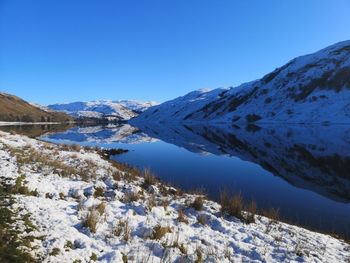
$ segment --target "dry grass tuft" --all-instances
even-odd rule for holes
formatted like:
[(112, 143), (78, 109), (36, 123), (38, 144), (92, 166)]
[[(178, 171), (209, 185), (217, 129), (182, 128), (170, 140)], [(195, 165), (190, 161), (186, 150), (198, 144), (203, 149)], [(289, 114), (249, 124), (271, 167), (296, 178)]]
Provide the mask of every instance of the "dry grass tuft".
[(95, 198), (102, 197), (104, 196), (105, 192), (104, 193), (104, 188), (102, 187), (96, 187), (94, 192), (94, 196)]
[(262, 211), (262, 215), (266, 217), (271, 219), (274, 223), (275, 222), (279, 221), (279, 209), (273, 208), (268, 208), (270, 209), (266, 209)]
[(179, 208), (178, 212), (178, 216), (177, 220), (180, 222), (182, 222), (186, 224), (188, 224), (189, 223), (187, 218), (186, 216), (183, 208)]
[(197, 217), (197, 222), (202, 225), (206, 225), (207, 223), (207, 218), (205, 214), (199, 214)]
[(240, 219), (243, 219), (242, 211), (244, 206), (244, 202), (243, 198), (240, 193), (236, 194), (235, 195), (231, 197), (228, 193), (227, 191), (223, 191), (220, 194), (221, 213), (226, 213), (232, 216), (234, 216)]
[(97, 205), (96, 209), (99, 213), (101, 216), (105, 213), (106, 207), (106, 202), (102, 202), (98, 205)]
[(196, 197), (194, 201), (190, 206), (196, 210), (199, 211), (203, 209), (204, 203), (204, 198), (201, 196), (197, 196), (199, 197)]
[(124, 194), (124, 196), (123, 200), (125, 203), (129, 203), (138, 201), (141, 197), (141, 194), (139, 192), (135, 192), (131, 191), (132, 192), (128, 192)]
[(121, 236), (125, 242), (129, 241), (131, 232), (131, 229), (127, 220), (119, 220), (116, 225), (113, 232), (115, 236)]
[(92, 233), (96, 233), (97, 229), (97, 225), (99, 218), (99, 213), (95, 210), (91, 210), (84, 219), (82, 223), (84, 227), (88, 228)]
[(165, 226), (167, 227), (162, 227), (161, 225), (157, 225), (153, 228), (153, 232), (151, 238), (151, 239), (155, 240), (159, 240), (163, 237), (168, 233), (171, 233), (172, 232), (170, 228), (171, 227)]
[(154, 185), (157, 183), (157, 180), (153, 173), (152, 173), (150, 169), (144, 169), (141, 174), (144, 179), (144, 181), (142, 185), (142, 186), (144, 189), (148, 189), (149, 186)]

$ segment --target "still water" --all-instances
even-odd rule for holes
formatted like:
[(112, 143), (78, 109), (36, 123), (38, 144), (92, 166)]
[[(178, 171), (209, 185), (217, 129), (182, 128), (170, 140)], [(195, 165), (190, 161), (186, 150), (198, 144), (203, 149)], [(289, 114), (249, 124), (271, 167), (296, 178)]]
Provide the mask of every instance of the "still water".
[(156, 124), (134, 127), (128, 124), (118, 125), (83, 127), (70, 127), (66, 130), (55, 131), (52, 127), (43, 129), (46, 133), (39, 138), (56, 143), (70, 143), (103, 147), (128, 149), (129, 152), (111, 158), (142, 168), (147, 166), (161, 179), (187, 190), (204, 189), (210, 197), (217, 200), (221, 190), (225, 189), (233, 193), (240, 192), (248, 200), (253, 199), (260, 208), (279, 207), (281, 219), (299, 224), (310, 229), (331, 232), (350, 238), (350, 126), (342, 125), (329, 126), (273, 125), (239, 127), (235, 126), (217, 127), (196, 125), (192, 126)]

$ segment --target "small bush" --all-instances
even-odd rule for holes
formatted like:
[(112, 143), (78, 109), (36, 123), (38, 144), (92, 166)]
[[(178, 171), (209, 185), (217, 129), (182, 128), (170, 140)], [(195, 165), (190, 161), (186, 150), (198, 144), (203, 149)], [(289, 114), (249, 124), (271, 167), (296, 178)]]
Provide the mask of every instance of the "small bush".
[(152, 236), (151, 239), (155, 240), (159, 240), (163, 237), (168, 233), (171, 233), (172, 232), (170, 228), (170, 227), (166, 226), (168, 227), (163, 227), (160, 225), (156, 225), (153, 230)]
[(198, 211), (202, 210), (204, 205), (204, 201), (203, 197), (199, 196), (200, 197), (196, 197), (194, 201), (191, 205), (191, 207)]

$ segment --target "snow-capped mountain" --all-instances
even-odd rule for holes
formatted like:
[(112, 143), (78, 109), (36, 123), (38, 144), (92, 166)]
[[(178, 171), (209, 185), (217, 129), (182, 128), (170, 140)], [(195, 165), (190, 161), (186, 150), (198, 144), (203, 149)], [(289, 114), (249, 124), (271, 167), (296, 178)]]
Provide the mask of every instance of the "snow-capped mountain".
[(130, 100), (115, 101), (105, 100), (98, 100), (100, 101), (82, 102), (74, 102), (70, 103), (47, 105), (48, 109), (64, 112), (74, 117), (79, 118), (94, 118), (101, 119), (103, 118), (121, 120), (128, 120), (136, 116), (141, 112), (145, 110), (149, 107), (157, 104), (153, 102), (142, 102)]
[(345, 41), (333, 45), (312, 54), (299, 57), (292, 60), (285, 65), (277, 69), (258, 80), (243, 84), (238, 87), (224, 90), (218, 89), (211, 91), (197, 91), (148, 109), (135, 119), (138, 122), (154, 120), (168, 122), (204, 122), (269, 122), (314, 123), (326, 122), (331, 123), (350, 123), (350, 41)]

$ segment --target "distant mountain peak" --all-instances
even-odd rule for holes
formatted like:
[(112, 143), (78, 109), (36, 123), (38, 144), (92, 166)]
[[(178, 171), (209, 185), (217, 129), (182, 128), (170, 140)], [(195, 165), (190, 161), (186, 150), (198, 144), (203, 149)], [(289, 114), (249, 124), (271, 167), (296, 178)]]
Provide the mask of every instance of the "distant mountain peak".
[(66, 113), (76, 118), (98, 118), (96, 119), (107, 118), (121, 120), (128, 120), (138, 115), (139, 113), (156, 104), (157, 103), (151, 102), (142, 102), (134, 100), (121, 100), (117, 101), (109, 100), (97, 100), (93, 101), (83, 102), (81, 101), (68, 103), (56, 104), (48, 105), (47, 108), (52, 110), (61, 111)]

